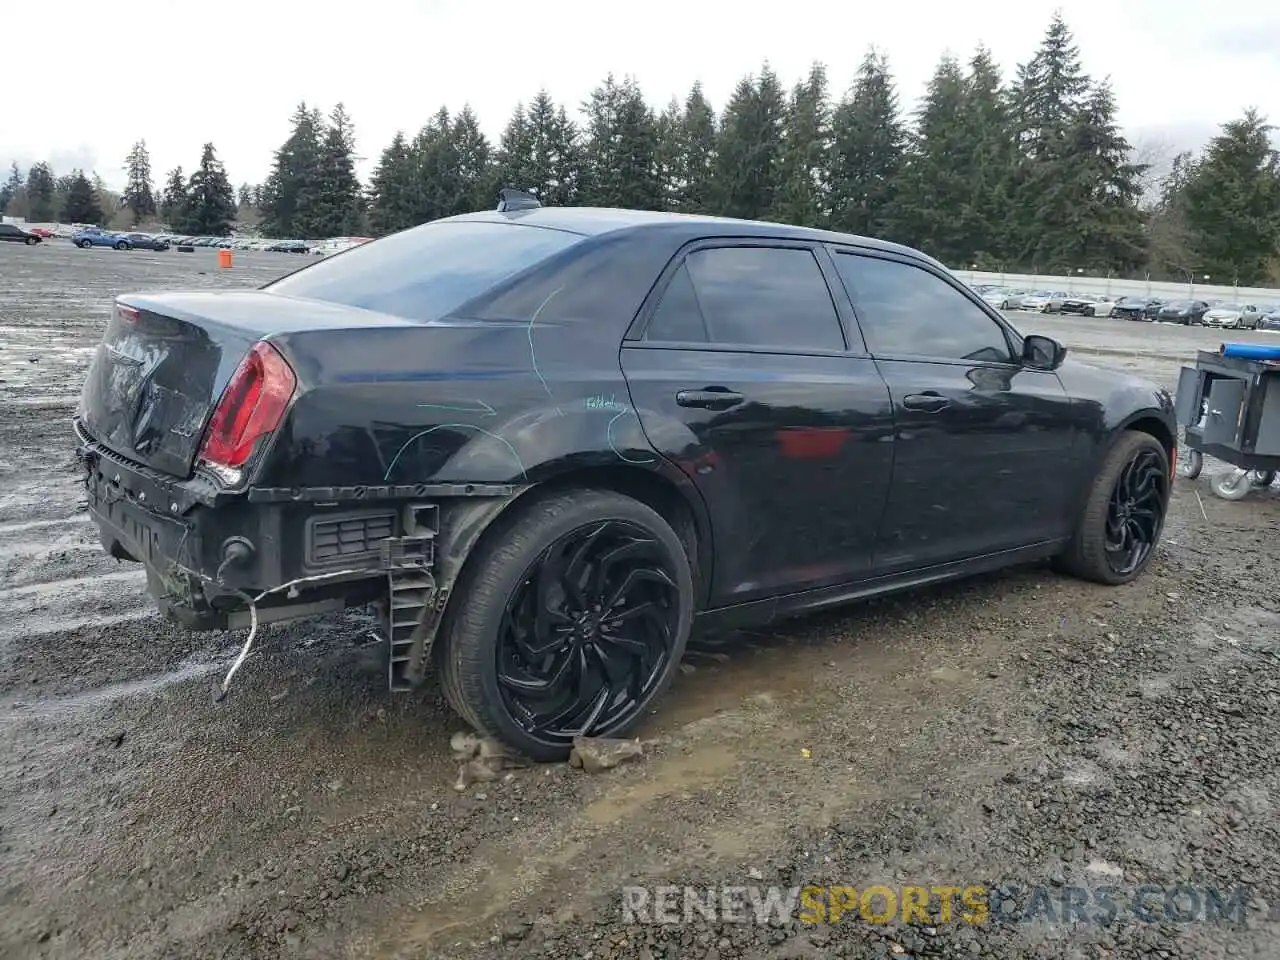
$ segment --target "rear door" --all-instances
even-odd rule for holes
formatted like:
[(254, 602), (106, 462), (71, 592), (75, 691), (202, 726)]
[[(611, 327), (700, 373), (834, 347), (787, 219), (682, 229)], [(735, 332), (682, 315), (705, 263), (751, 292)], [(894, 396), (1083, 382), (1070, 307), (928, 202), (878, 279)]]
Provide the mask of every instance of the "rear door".
[(1024, 368), (1016, 359), (1017, 340), (950, 277), (914, 261), (841, 248), (833, 251), (838, 272), (851, 296), (862, 332), (892, 395), (897, 425), (893, 481), (874, 556), (877, 573), (891, 573), (993, 553), (1063, 536), (1068, 530), (1077, 436), (1067, 394), (1055, 373)]
[(662, 276), (621, 352), (621, 359), (636, 412), (653, 447), (681, 468), (701, 492), (712, 520), (716, 561), (710, 583), (711, 605), (719, 606), (854, 580), (868, 572), (877, 527), (886, 500), (892, 463), (892, 409), (887, 388), (861, 344), (847, 345), (842, 317), (852, 323), (850, 311), (825, 251), (814, 245), (727, 241), (702, 242), (684, 250)]

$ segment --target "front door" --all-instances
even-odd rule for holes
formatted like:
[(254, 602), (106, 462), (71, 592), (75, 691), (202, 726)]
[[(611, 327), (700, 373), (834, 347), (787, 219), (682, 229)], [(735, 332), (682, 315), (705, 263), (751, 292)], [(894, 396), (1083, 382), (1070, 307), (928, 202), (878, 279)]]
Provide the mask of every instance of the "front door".
[(890, 573), (995, 553), (1068, 535), (1077, 446), (1070, 401), (1056, 373), (1025, 368), (1017, 359), (1015, 337), (949, 277), (904, 260), (839, 250), (834, 253), (838, 272), (853, 300), (861, 330), (893, 397), (896, 422), (895, 463), (892, 487), (877, 543), (875, 563), (878, 573)]
[(847, 349), (841, 317), (852, 320), (842, 291), (839, 310), (831, 292), (841, 288), (823, 253), (806, 246), (762, 246), (757, 244), (699, 244), (668, 270), (637, 334), (623, 345), (622, 362), (634, 405), (649, 441), (691, 478), (705, 500), (713, 527), (715, 558), (710, 587), (712, 606), (723, 606), (857, 579), (867, 573), (892, 469), (892, 408), (888, 390), (870, 357)]

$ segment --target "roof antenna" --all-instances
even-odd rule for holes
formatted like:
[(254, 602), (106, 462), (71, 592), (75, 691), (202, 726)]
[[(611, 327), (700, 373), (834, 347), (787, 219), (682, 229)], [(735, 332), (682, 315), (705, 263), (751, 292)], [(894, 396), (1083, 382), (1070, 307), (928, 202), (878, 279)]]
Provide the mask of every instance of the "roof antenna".
[(520, 210), (540, 208), (542, 205), (532, 193), (508, 187), (499, 190), (500, 200), (497, 208), (497, 212), (511, 212)]

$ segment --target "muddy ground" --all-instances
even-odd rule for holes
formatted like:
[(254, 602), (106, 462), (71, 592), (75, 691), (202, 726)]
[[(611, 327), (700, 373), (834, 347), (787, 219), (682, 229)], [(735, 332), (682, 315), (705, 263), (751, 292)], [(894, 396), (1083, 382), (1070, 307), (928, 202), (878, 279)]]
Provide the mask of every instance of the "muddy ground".
[[(299, 264), (287, 255), (240, 254), (232, 271), (218, 271), (212, 254), (82, 251), (59, 244), (0, 252), (0, 957), (114, 958), (733, 957), (1273, 957), (1280, 923), (1280, 630), (1280, 496), (1272, 489), (1232, 504), (1211, 496), (1204, 481), (1178, 481), (1164, 544), (1148, 575), (1129, 587), (1105, 590), (1031, 568), (701, 645), (643, 733), (656, 742), (643, 760), (597, 776), (548, 765), (456, 793), (447, 740), (459, 726), (437, 695), (389, 697), (367, 620), (353, 614), (268, 630), (224, 704), (210, 696), (241, 635), (186, 635), (153, 616), (137, 569), (101, 555), (76, 481), (69, 424), (85, 364), (115, 294), (134, 288), (254, 285)], [(837, 924), (706, 922), (662, 926), (623, 922), (622, 885), (804, 885), (985, 885), (995, 910), (1027, 922), (872, 924), (852, 915)], [(1172, 387), (1179, 363), (1222, 338), (1202, 331), (1100, 320), (1018, 317), (1024, 328), (1053, 334), (1101, 365), (1138, 370)], [(1123, 910), (1111, 925), (1061, 917), (1063, 890), (1112, 886), (1121, 904), (1141, 885), (1249, 889), (1245, 922), (1167, 919), (1161, 893), (1143, 920)]]

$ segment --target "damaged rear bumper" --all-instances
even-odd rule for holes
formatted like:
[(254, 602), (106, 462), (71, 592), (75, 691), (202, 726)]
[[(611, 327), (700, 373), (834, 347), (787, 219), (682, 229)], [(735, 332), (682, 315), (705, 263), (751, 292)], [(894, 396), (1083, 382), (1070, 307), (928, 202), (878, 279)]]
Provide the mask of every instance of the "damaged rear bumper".
[(208, 479), (176, 480), (124, 459), (93, 440), (77, 420), (77, 459), (81, 468), (89, 513), (98, 527), (104, 550), (116, 559), (140, 562), (146, 570), (148, 590), (162, 614), (191, 630), (231, 629), (250, 625), (249, 600), (264, 591), (301, 579), (309, 581), (304, 593), (296, 589), (266, 598), (256, 606), (258, 622), (295, 619), (369, 603), (385, 591), (385, 573), (377, 547), (368, 534), (394, 534), (394, 517), (379, 511), (347, 511), (332, 519), (318, 520), (307, 506), (250, 504), (244, 496), (223, 493)]

